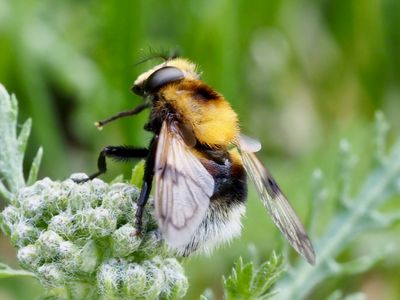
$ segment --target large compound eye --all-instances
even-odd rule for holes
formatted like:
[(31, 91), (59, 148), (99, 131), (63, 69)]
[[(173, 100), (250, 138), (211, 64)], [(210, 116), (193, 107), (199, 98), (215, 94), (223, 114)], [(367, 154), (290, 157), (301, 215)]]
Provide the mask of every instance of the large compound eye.
[(144, 87), (145, 92), (150, 93), (155, 92), (163, 86), (169, 83), (175, 82), (180, 80), (184, 78), (184, 73), (179, 69), (175, 67), (168, 66), (160, 69), (151, 74), (145, 83), (145, 89)]

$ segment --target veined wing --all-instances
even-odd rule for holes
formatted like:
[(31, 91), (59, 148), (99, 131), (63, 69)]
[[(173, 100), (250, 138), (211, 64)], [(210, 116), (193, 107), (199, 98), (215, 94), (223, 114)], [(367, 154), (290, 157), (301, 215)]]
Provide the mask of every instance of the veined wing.
[(159, 136), (156, 154), (155, 169), (155, 205), (156, 215), (160, 229), (164, 237), (170, 246), (176, 248), (186, 245), (190, 240), (204, 218), (207, 212), (209, 206), (209, 202), (214, 190), (214, 180), (196, 156), (191, 152), (190, 148), (186, 145), (183, 137), (179, 130), (178, 124), (172, 121), (164, 121)]
[(274, 223), (286, 238), (294, 249), (311, 264), (315, 265), (315, 253), (311, 242), (301, 222), (283, 193), (270, 173), (257, 157), (254, 153), (248, 152), (242, 150), (241, 153), (244, 166), (248, 175), (254, 183), (264, 205), (270, 214)]

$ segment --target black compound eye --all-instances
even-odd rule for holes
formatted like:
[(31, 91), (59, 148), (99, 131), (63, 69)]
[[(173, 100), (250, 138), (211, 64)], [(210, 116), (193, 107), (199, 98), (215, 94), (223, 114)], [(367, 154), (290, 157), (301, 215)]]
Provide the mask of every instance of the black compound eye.
[(160, 69), (151, 74), (145, 83), (145, 89), (144, 87), (145, 92), (150, 93), (155, 92), (162, 87), (167, 84), (175, 82), (180, 80), (184, 78), (184, 73), (179, 69), (175, 67), (168, 66)]

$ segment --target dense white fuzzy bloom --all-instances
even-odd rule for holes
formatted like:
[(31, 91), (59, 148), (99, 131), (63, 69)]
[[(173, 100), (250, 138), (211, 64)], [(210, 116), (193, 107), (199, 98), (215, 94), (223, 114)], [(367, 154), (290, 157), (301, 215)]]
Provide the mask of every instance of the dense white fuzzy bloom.
[[(79, 184), (70, 179), (58, 183), (46, 178), (28, 187), (21, 188), (9, 205), (0, 214), (0, 225), (4, 232), (11, 237), (13, 244), (18, 248), (17, 257), (22, 267), (34, 272), (42, 283), (48, 288), (70, 286), (72, 282), (77, 283), (97, 282), (97, 288), (93, 292), (94, 299), (99, 294), (106, 298), (124, 299), (129, 298), (155, 299), (159, 297), (166, 299), (180, 299), (185, 295), (187, 288), (187, 281), (182, 268), (176, 260), (172, 258), (159, 233), (152, 215), (154, 207), (151, 198), (144, 212), (144, 231), (138, 236), (134, 224), (135, 220), (136, 204), (140, 191), (132, 185), (121, 183), (108, 184), (98, 179)], [(86, 178), (86, 174), (75, 174), (73, 178)]]

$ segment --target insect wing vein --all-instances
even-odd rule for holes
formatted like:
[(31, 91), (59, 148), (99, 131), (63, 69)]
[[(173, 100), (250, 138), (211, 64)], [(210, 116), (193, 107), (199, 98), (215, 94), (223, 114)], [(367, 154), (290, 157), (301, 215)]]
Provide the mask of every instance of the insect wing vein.
[(185, 143), (181, 135), (177, 132), (178, 128), (173, 122), (168, 121), (164, 121), (159, 137), (158, 145), (156, 155), (156, 166), (155, 170), (156, 190), (155, 192), (156, 214), (160, 229), (167, 242), (173, 247), (179, 247), (188, 243), (196, 230), (206, 215), (210, 199), (214, 190), (214, 180), (199, 160)]
[(286, 238), (295, 250), (307, 260), (311, 264), (315, 264), (315, 253), (311, 242), (301, 222), (288, 201), (281, 191), (273, 177), (253, 153), (245, 152), (241, 152), (244, 165), (247, 173), (254, 183), (264, 205), (270, 214), (274, 223)]

